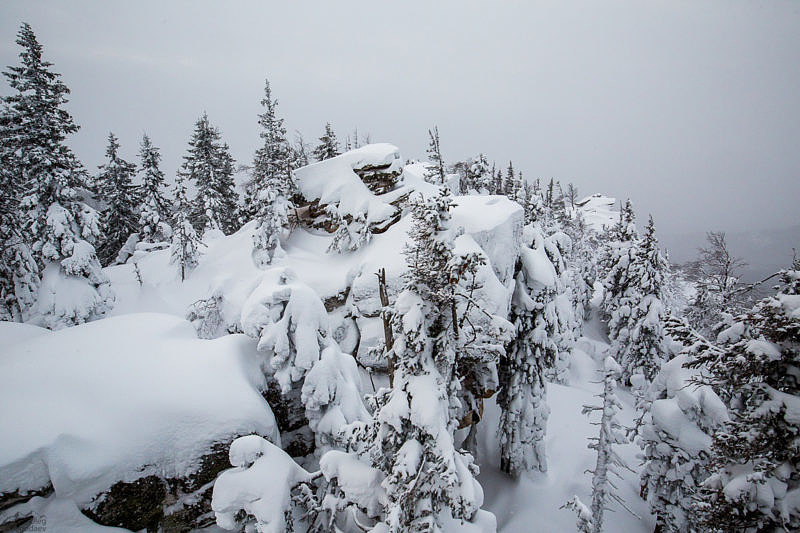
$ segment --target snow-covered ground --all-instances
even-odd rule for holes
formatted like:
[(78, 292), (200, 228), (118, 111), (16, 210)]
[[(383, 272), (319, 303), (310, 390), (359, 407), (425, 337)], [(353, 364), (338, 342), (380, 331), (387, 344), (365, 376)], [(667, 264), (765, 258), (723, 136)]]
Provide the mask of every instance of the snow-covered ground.
[[(587, 448), (588, 438), (597, 435), (596, 419), (580, 414), (584, 404), (599, 405), (600, 401), (595, 395), (601, 392), (602, 386), (598, 382), (599, 356), (608, 346), (601, 333), (597, 321), (587, 322), (584, 332), (586, 336), (579, 340), (572, 354), (569, 385), (547, 384), (547, 399), (551, 412), (548, 422), (546, 442), (548, 461), (548, 472), (523, 474), (519, 480), (513, 480), (499, 471), (498, 445), (495, 430), (500, 413), (494, 401), (488, 402), (480, 438), (480, 449), (484, 451), (478, 458), (481, 468), (480, 480), (485, 494), (484, 508), (497, 515), (498, 530), (507, 533), (542, 533), (575, 531), (576, 516), (573, 511), (559, 508), (576, 494), (585, 502), (591, 501), (591, 474), (585, 471), (595, 467), (596, 452)], [(652, 532), (654, 525), (647, 503), (639, 497), (639, 447), (633, 443), (618, 447), (618, 452), (637, 473), (623, 471), (624, 479), (614, 481), (626, 503), (640, 518), (614, 504), (610, 506), (613, 511), (605, 514), (605, 527), (608, 532)], [(632, 396), (621, 389), (618, 394), (623, 406), (619, 420), (626, 425), (632, 424), (634, 410)]]

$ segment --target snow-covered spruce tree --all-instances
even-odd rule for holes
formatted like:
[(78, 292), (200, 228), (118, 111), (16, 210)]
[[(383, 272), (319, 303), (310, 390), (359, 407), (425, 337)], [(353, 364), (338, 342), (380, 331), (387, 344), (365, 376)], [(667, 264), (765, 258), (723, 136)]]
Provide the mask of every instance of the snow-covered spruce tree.
[(569, 213), (569, 206), (562, 187), (559, 181), (556, 181), (554, 185), (552, 208), (553, 216), (563, 232), (571, 232), (570, 227), (572, 223), (572, 219)]
[(271, 533), (301, 531), (327, 531), (323, 528), (313, 528), (314, 520), (319, 504), (314, 496), (313, 482), (320, 477), (320, 473), (311, 474), (304, 469), (279, 447), (258, 435), (248, 435), (237, 438), (230, 446), (229, 459), (233, 467), (221, 472), (214, 483), (211, 505), (217, 525), (225, 530), (267, 532)]
[(552, 209), (555, 203), (556, 194), (555, 183), (556, 185), (555, 179), (551, 178), (544, 192), (544, 200), (546, 206)]
[(501, 195), (505, 194), (505, 182), (503, 178), (503, 174), (502, 169), (497, 169), (495, 172), (493, 168), (493, 184), (494, 194)]
[(215, 289), (209, 297), (198, 300), (191, 304), (187, 309), (185, 317), (194, 327), (198, 337), (202, 339), (214, 339), (231, 332), (228, 326), (225, 322), (222, 312), (223, 302), (223, 295), (221, 291)]
[(472, 186), (475, 191), (481, 194), (487, 194), (490, 190), (492, 186), (491, 167), (490, 169), (487, 157), (480, 153), (477, 158), (475, 158), (470, 167), (470, 173), (472, 177)]
[(500, 439), (501, 471), (516, 476), (524, 471), (536, 469), (542, 471), (547, 469), (544, 439), (549, 411), (546, 401), (545, 372), (554, 366), (559, 353), (558, 338), (558, 321), (554, 307), (557, 285), (556, 271), (544, 249), (544, 237), (539, 229), (528, 227), (525, 234), (525, 242), (516, 265), (515, 285), (510, 317), (516, 331), (499, 364), (500, 384), (497, 399), (501, 412), (498, 430)]
[(578, 533), (593, 533), (592, 522), (592, 514), (590, 509), (582, 502), (578, 496), (573, 496), (573, 498), (567, 501), (562, 507), (575, 512), (577, 516), (576, 523), (576, 529)]
[(663, 533), (696, 532), (702, 531), (695, 510), (695, 499), (702, 483), (709, 475), (711, 436), (715, 430), (728, 420), (726, 407), (710, 386), (695, 383), (698, 373), (685, 368), (686, 364), (694, 360), (695, 349), (708, 345), (686, 323), (673, 317), (670, 337), (680, 352), (663, 366), (646, 393), (643, 423), (638, 431), (638, 444), (642, 448), (641, 495), (647, 500), (656, 519), (656, 530)]
[(595, 467), (592, 471), (592, 499), (591, 506), (587, 508), (576, 495), (569, 506), (578, 513), (578, 527), (584, 527), (587, 520), (591, 521), (591, 533), (601, 533), (603, 529), (603, 514), (611, 502), (615, 502), (627, 510), (624, 502), (614, 490), (614, 484), (609, 478), (610, 473), (621, 478), (620, 468), (631, 469), (615, 451), (613, 446), (628, 443), (624, 429), (617, 419), (617, 414), (621, 406), (616, 394), (617, 380), (622, 370), (612, 356), (607, 356), (601, 371), (603, 390), (598, 396), (603, 401), (601, 406), (584, 405), (582, 412), (588, 414), (600, 411), (601, 417), (598, 423), (599, 429), (598, 437), (593, 437), (588, 447), (598, 453)]
[(197, 194), (190, 214), (193, 226), (201, 228), (203, 232), (211, 230), (219, 230), (226, 234), (231, 234), (239, 228), (240, 222), (238, 203), (238, 196), (235, 190), (233, 177), (234, 169), (234, 162), (227, 144), (222, 142), (220, 131), (211, 124), (205, 112), (197, 121), (185, 156), (179, 174), (196, 185)]
[(190, 220), (189, 213), (191, 209), (191, 205), (187, 197), (186, 185), (184, 176), (179, 173), (176, 179), (175, 190), (175, 212), (173, 220), (173, 232), (170, 250), (170, 263), (178, 265), (182, 282), (186, 280), (188, 274), (198, 263), (200, 252), (199, 248), (203, 245)]
[(40, 283), (39, 270), (31, 252), (31, 237), (24, 214), (21, 209), (21, 200), (25, 192), (21, 174), (18, 170), (13, 139), (13, 126), (11, 114), (6, 107), (0, 111), (0, 320), (9, 321), (23, 321), (27, 318), (35, 303)]
[[(138, 189), (132, 181), (136, 171), (135, 165), (122, 159), (118, 154), (120, 146), (117, 138), (113, 133), (109, 133), (106, 151), (107, 162), (99, 167), (100, 171), (96, 179), (96, 184), (99, 197), (105, 204), (102, 214), (103, 233), (98, 248), (98, 256), (102, 264), (107, 265), (116, 263), (122, 249), (128, 240), (138, 229), (140, 198)], [(125, 256), (118, 259), (123, 262), (128, 258)]]
[(603, 236), (605, 241), (598, 258), (598, 275), (602, 279), (605, 289), (602, 306), (607, 317), (616, 303), (616, 299), (624, 292), (630, 248), (635, 244), (639, 237), (635, 222), (635, 214), (629, 199), (621, 208), (618, 220), (615, 224), (606, 230)]
[(490, 174), (491, 169), (487, 159), (482, 153), (477, 156), (457, 163), (453, 167), (454, 171), (459, 174), (460, 194), (487, 194), (490, 190), (492, 186), (492, 177)]
[(260, 136), (263, 143), (256, 151), (254, 158), (251, 181), (247, 184), (245, 206), (249, 214), (257, 220), (253, 238), (253, 259), (258, 268), (264, 268), (271, 263), (274, 257), (281, 254), (280, 241), (281, 236), (289, 227), (288, 213), (292, 206), (290, 200), (294, 187), (292, 179), (292, 167), (294, 154), (287, 139), (283, 119), (276, 115), (277, 100), (272, 98), (269, 82), (265, 81), (265, 97), (260, 101), (265, 111), (257, 118), (261, 129)]
[(330, 245), (327, 250), (328, 253), (345, 253), (355, 251), (361, 248), (370, 242), (372, 235), (367, 222), (365, 213), (359, 213), (354, 217), (348, 217), (352, 221), (348, 223), (347, 218), (340, 216), (337, 205), (327, 205), (326, 211), (331, 225), (337, 227)]
[(503, 319), (493, 315), (487, 323), (487, 312), (479, 307), (474, 297), (482, 288), (477, 280), (477, 271), (485, 262), (485, 257), (473, 252), (455, 254), (454, 249), (455, 240), (460, 234), (462, 228), (452, 228), (450, 210), (454, 204), (448, 188), (442, 187), (438, 196), (427, 200), (418, 197), (411, 205), (413, 225), (409, 232), (411, 242), (403, 249), (410, 269), (407, 274), (407, 287), (411, 288), (439, 312), (429, 317), (428, 330), (433, 343), (432, 352), (437, 368), (447, 384), (450, 396), (450, 417), (460, 420), (468, 415), (478, 397), (496, 386), (496, 360), (503, 351), (502, 345), (512, 326)]
[(609, 326), (611, 331), (612, 349), (620, 358), (623, 369), (622, 379), (629, 383), (633, 375), (642, 375), (647, 382), (651, 382), (668, 356), (665, 352), (663, 324), (666, 311), (663, 303), (665, 276), (668, 271), (668, 266), (658, 246), (652, 217), (650, 217), (645, 233), (635, 246), (629, 249), (632, 254), (626, 268), (627, 287), (619, 296), (616, 307), (612, 312)]
[(273, 268), (266, 271), (261, 281), (243, 305), (241, 315), (241, 327), (246, 334), (259, 340), (257, 349), (266, 355), (264, 362), (265, 373), (277, 382), (284, 396), (295, 386), (301, 387), (301, 398), (310, 427), (315, 435), (316, 447), (320, 454), (340, 442), (339, 431), (347, 424), (366, 421), (369, 417), (361, 399), (359, 387), (360, 379), (354, 357), (343, 353), (333, 338), (327, 313), (319, 296), (308, 286), (298, 281), (291, 271), (280, 268)]
[(141, 195), (142, 199), (141, 210), (139, 220), (139, 232), (140, 242), (151, 243), (160, 243), (168, 241), (172, 235), (172, 230), (169, 224), (170, 212), (169, 203), (164, 193), (165, 185), (164, 173), (160, 168), (161, 155), (158, 148), (152, 144), (149, 136), (145, 134), (141, 140), (139, 155), (140, 162), (139, 171), (142, 177)]
[(599, 267), (603, 275), (604, 292), (601, 309), (608, 321), (610, 341), (627, 346), (629, 331), (628, 321), (633, 305), (637, 305), (642, 296), (637, 290), (637, 282), (630, 267), (636, 263), (638, 236), (634, 222), (635, 217), (629, 200), (621, 209), (619, 221), (607, 233), (607, 241), (600, 258)]
[(438, 128), (436, 125), (433, 130), (428, 130), (429, 136), (429, 146), (427, 150), (429, 162), (425, 175), (425, 179), (431, 183), (440, 184), (444, 184), (446, 177), (445, 166), (441, 152)]
[(704, 531), (797, 531), (800, 526), (800, 460), (798, 437), (800, 430), (800, 420), (796, 414), (800, 407), (800, 262), (795, 259), (792, 267), (781, 274), (781, 286), (778, 293), (759, 302), (719, 337), (728, 340), (722, 352), (711, 351), (698, 357), (697, 361), (711, 377), (711, 383), (729, 403), (731, 421), (715, 433), (712, 448), (711, 476), (704, 482), (698, 509)]
[(321, 161), (335, 157), (341, 154), (338, 141), (330, 123), (326, 123), (324, 134), (319, 138), (320, 144), (315, 147), (313, 151), (313, 154), (317, 161)]
[(570, 284), (573, 292), (573, 301), (576, 317), (587, 321), (590, 317), (590, 301), (594, 292), (594, 285), (598, 275), (597, 258), (599, 251), (599, 242), (597, 233), (588, 227), (581, 212), (576, 211), (574, 223), (570, 227), (571, 232), (570, 236), (573, 242), (573, 248), (569, 255), (571, 276)]
[(524, 177), (522, 171), (517, 171), (514, 180), (513, 191), (514, 191), (512, 199), (521, 205), (524, 205), (527, 198), (525, 194), (525, 184), (526, 182)]
[(554, 365), (548, 369), (548, 379), (557, 383), (564, 384), (568, 382), (568, 371), (570, 363), (570, 356), (576, 340), (580, 336), (582, 322), (576, 314), (573, 304), (574, 299), (570, 285), (572, 274), (568, 266), (566, 259), (572, 248), (571, 238), (562, 231), (551, 228), (551, 234), (544, 239), (544, 250), (556, 273), (556, 294), (552, 305), (557, 324), (554, 329), (553, 334), (559, 349)]
[(382, 518), (383, 526), (390, 531), (439, 531), (443, 522), (452, 518), (472, 521), (482, 504), (482, 491), (475, 478), (477, 469), (470, 454), (456, 449), (452, 435), (459, 421), (450, 413), (454, 411), (453, 399), (458, 391), (458, 381), (454, 380), (456, 365), (456, 336), (453, 319), (455, 286), (450, 274), (453, 236), (449, 226), (451, 198), (444, 189), (440, 196), (427, 200), (419, 199), (412, 204), (411, 240), (404, 250), (408, 267), (404, 289), (397, 298), (392, 311), (394, 371), (392, 389), (379, 389), (373, 400), (375, 409), (374, 421), (350, 429), (351, 448), (385, 476), (382, 483), (386, 496)]
[(523, 204), (525, 219), (525, 224), (535, 223), (539, 224), (541, 228), (549, 227), (549, 219), (548, 215), (549, 211), (545, 206), (543, 193), (538, 178), (533, 184), (531, 188), (530, 195), (525, 204)]
[(519, 173), (515, 170), (511, 161), (510, 160), (507, 168), (505, 186), (504, 194), (513, 201), (517, 201), (517, 199), (521, 185)]
[[(114, 298), (107, 279), (101, 268), (92, 244), (100, 234), (98, 213), (77, 199), (76, 188), (86, 186), (86, 172), (66, 144), (66, 137), (79, 129), (65, 108), (69, 91), (60, 79), (60, 75), (50, 70), (52, 64), (42, 59), (42, 48), (29, 25), (25, 23), (21, 27), (16, 42), (22, 49), (20, 66), (9, 67), (4, 73), (13, 93), (3, 98), (2, 125), (3, 164), (8, 163), (19, 187), (17, 195), (24, 227), (30, 231), (31, 251), (41, 272), (42, 282), (37, 305), (30, 318), (54, 329), (81, 323), (101, 317), (112, 307)], [(28, 288), (32, 287), (31, 268), (23, 265), (18, 273)], [(27, 250), (12, 251), (25, 264)], [(71, 290), (56, 292), (56, 288), (66, 282), (72, 285)]]
[[(5, 146), (6, 136), (0, 133), (0, 320), (21, 322), (27, 319), (35, 303), (40, 281), (38, 267), (29, 248), (30, 236), (24, 224), (24, 218), (20, 212), (19, 198), (21, 194), (20, 185), (13, 170), (13, 159)], [(4, 128), (2, 116), (0, 114), (0, 128)]]

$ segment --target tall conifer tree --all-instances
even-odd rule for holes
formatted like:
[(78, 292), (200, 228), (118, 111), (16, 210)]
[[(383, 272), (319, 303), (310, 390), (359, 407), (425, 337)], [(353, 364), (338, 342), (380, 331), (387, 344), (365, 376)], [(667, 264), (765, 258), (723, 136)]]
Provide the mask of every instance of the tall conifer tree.
[(426, 178), (430, 183), (445, 184), (446, 175), (444, 162), (441, 151), (439, 134), (437, 125), (433, 130), (429, 130), (429, 146), (427, 150), (430, 163), (426, 174)]
[(246, 207), (257, 220), (255, 232), (253, 236), (253, 258), (257, 266), (262, 267), (271, 263), (275, 255), (280, 252), (280, 236), (289, 226), (288, 214), (291, 207), (290, 198), (293, 192), (292, 169), (293, 152), (286, 138), (286, 130), (283, 124), (283, 119), (278, 117), (276, 112), (277, 100), (272, 98), (269, 82), (265, 83), (265, 95), (261, 102), (265, 112), (259, 115), (260, 134), (263, 144), (257, 150), (254, 157), (252, 181), (248, 184), (246, 196)]
[[(46, 327), (59, 328), (97, 318), (110, 309), (114, 298), (107, 279), (101, 269), (93, 245), (100, 233), (99, 217), (97, 212), (79, 200), (76, 188), (87, 188), (86, 171), (66, 144), (66, 137), (79, 129), (64, 107), (70, 90), (51, 69), (53, 64), (42, 59), (42, 48), (29, 24), (23, 22), (16, 41), (21, 48), (19, 66), (10, 66), (4, 73), (13, 93), (3, 98), (2, 125), (2, 162), (10, 166), (3, 173), (11, 172), (15, 190), (13, 203), (22, 209), (18, 221), (29, 231), (18, 235), (24, 241), (30, 240), (30, 249), (43, 277), (43, 283), (49, 287), (44, 300), (40, 295), (36, 309), (31, 311)], [(36, 283), (35, 274), (29, 261), (27, 242), (25, 247), (10, 250), (16, 276), (21, 283), (20, 293), (28, 293)], [(51, 287), (62, 277), (78, 280), (84, 290), (55, 295)], [(31, 300), (25, 295), (26, 307)]]
[(313, 154), (317, 161), (327, 160), (340, 155), (340, 149), (338, 141), (330, 123), (326, 123), (324, 134), (319, 138), (320, 144), (313, 150)]
[(170, 263), (178, 265), (181, 281), (185, 280), (188, 274), (198, 263), (200, 252), (200, 247), (204, 245), (199, 238), (190, 220), (189, 214), (191, 206), (187, 193), (184, 175), (178, 174), (175, 186), (175, 214), (173, 222), (173, 233), (170, 251)]
[(139, 170), (142, 176), (142, 206), (139, 221), (139, 235), (142, 242), (156, 243), (166, 241), (171, 237), (172, 231), (169, 225), (170, 212), (169, 203), (164, 193), (165, 185), (164, 173), (160, 168), (161, 155), (158, 148), (153, 145), (148, 135), (145, 134), (142, 139), (139, 155), (140, 161)]
[(106, 152), (107, 162), (101, 166), (96, 180), (99, 197), (107, 205), (102, 212), (103, 235), (97, 252), (102, 264), (107, 265), (114, 263), (123, 246), (131, 235), (137, 231), (138, 227), (140, 197), (138, 188), (134, 186), (133, 180), (136, 170), (135, 165), (126, 161), (119, 156), (119, 144), (118, 139), (113, 133), (109, 133)]
[(200, 228), (204, 231), (219, 230), (226, 234), (231, 234), (240, 227), (240, 221), (238, 205), (238, 195), (235, 190), (233, 177), (234, 169), (234, 162), (227, 144), (222, 142), (220, 131), (211, 124), (205, 112), (197, 121), (180, 171), (181, 175), (195, 183), (197, 192), (191, 216), (193, 225)]

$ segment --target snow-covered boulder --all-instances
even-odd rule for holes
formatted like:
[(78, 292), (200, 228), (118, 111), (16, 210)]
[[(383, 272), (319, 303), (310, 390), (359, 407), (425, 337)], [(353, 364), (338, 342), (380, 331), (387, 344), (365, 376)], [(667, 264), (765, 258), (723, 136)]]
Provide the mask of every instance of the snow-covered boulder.
[(522, 239), (522, 230), (524, 222), (523, 207), (504, 196), (459, 196), (454, 198), (455, 206), (452, 211), (452, 227), (463, 227), (465, 232), (471, 236), (486, 254), (499, 281), (505, 285), (511, 280)]
[[(362, 177), (367, 178), (377, 173), (385, 175), (399, 175), (402, 170), (402, 166), (399, 149), (391, 144), (372, 144), (345, 153), (333, 158), (318, 162), (296, 170), (295, 174), (300, 192), (306, 200), (317, 206), (312, 212), (312, 216), (322, 214), (315, 211), (323, 206), (332, 206), (338, 216), (351, 221), (363, 216), (368, 227), (372, 227), (387, 221), (397, 214), (398, 209), (382, 199), (369, 188)], [(376, 191), (381, 192), (394, 188), (393, 184), (376, 187)]]
[[(243, 335), (231, 335), (211, 341), (197, 339), (191, 324), (179, 318), (165, 314), (142, 313), (114, 317), (50, 333), (33, 335), (29, 326), (4, 325), (4, 330), (23, 328), (13, 336), (21, 340), (4, 349), (0, 364), (0, 427), (15, 429), (0, 432), (0, 500), (10, 501), (7, 496), (54, 492), (56, 497), (74, 501), (81, 508), (103, 509), (104, 494), (135, 495), (137, 487), (179, 503), (185, 493), (201, 491), (193, 496), (199, 499), (204, 491), (194, 482), (203, 477), (203, 484), (212, 481), (219, 469), (207, 473), (215, 454), (239, 435), (257, 433), (281, 444), (272, 412), (260, 393), (258, 358), (253, 341)], [(0, 524), (16, 512), (12, 506), (0, 516)], [(160, 509), (163, 502), (148, 502)]]

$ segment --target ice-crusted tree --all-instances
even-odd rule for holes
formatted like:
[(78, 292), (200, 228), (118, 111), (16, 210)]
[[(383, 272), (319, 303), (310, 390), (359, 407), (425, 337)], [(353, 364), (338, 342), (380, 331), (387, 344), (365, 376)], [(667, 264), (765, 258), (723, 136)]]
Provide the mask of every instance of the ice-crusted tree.
[(598, 277), (597, 258), (600, 246), (597, 233), (586, 225), (582, 212), (578, 211), (575, 216), (575, 222), (571, 227), (571, 237), (574, 244), (570, 256), (571, 285), (573, 292), (573, 299), (576, 317), (588, 320), (590, 316), (590, 301), (594, 293), (594, 285)]
[(627, 263), (622, 262), (617, 266), (625, 268), (625, 288), (619, 295), (612, 310), (609, 324), (612, 342), (612, 350), (619, 354), (623, 370), (623, 380), (630, 382), (633, 375), (641, 375), (646, 382), (651, 382), (667, 356), (665, 351), (663, 324), (666, 311), (663, 301), (664, 295), (665, 277), (668, 272), (668, 265), (658, 246), (653, 219), (650, 217), (645, 233), (635, 246), (630, 248)]
[(304, 139), (303, 134), (296, 130), (294, 138), (294, 142), (292, 146), (293, 156), (293, 168), (299, 168), (310, 164), (309, 152), (311, 152), (310, 146)]
[(794, 531), (800, 529), (800, 455), (798, 448), (800, 397), (800, 262), (796, 258), (792, 267), (781, 274), (779, 291), (775, 295), (761, 300), (718, 337), (724, 343), (721, 351), (711, 349), (698, 357), (697, 362), (710, 377), (710, 382), (728, 402), (731, 420), (714, 434), (712, 450), (711, 476), (704, 482), (698, 509), (704, 531)]
[(526, 224), (536, 223), (543, 227), (549, 227), (549, 211), (546, 206), (544, 200), (543, 191), (541, 187), (540, 180), (536, 179), (531, 187), (530, 194), (523, 206), (525, 219)]
[(329, 319), (323, 303), (317, 294), (309, 287), (298, 281), (291, 271), (278, 267), (267, 271), (261, 282), (242, 307), (241, 326), (245, 333), (259, 340), (257, 349), (267, 355), (264, 365), (268, 374), (277, 381), (283, 395), (296, 386), (301, 387), (301, 397), (311, 429), (315, 434), (317, 447), (321, 452), (339, 443), (339, 430), (347, 424), (368, 419), (358, 386), (360, 379), (354, 358), (341, 352), (331, 333)]
[(175, 189), (175, 212), (173, 220), (173, 231), (170, 252), (170, 264), (177, 264), (180, 270), (181, 281), (185, 281), (188, 274), (199, 262), (200, 248), (203, 244), (196, 232), (189, 216), (191, 205), (187, 196), (185, 177), (179, 173), (176, 178)]
[(592, 514), (590, 509), (582, 502), (578, 496), (574, 496), (561, 507), (573, 511), (577, 514), (576, 523), (576, 530), (580, 533), (593, 533), (592, 520)]
[(455, 170), (459, 175), (460, 194), (486, 194), (492, 189), (492, 183), (491, 168), (485, 155), (481, 153), (477, 156), (457, 163), (453, 166)]
[(148, 135), (144, 134), (141, 142), (139, 154), (139, 171), (142, 177), (141, 195), (142, 199), (139, 221), (139, 236), (141, 242), (150, 243), (159, 243), (168, 241), (173, 233), (169, 224), (170, 214), (169, 202), (165, 194), (165, 181), (164, 174), (160, 167), (161, 155), (159, 149), (153, 145)]
[(203, 231), (219, 230), (226, 234), (231, 234), (239, 228), (240, 222), (238, 203), (238, 195), (234, 187), (234, 162), (227, 144), (222, 142), (220, 130), (211, 124), (205, 112), (196, 122), (179, 174), (196, 185), (197, 195), (193, 203), (191, 215), (192, 224)]
[(558, 326), (553, 333), (559, 349), (558, 355), (553, 366), (549, 371), (548, 379), (563, 384), (568, 381), (568, 371), (570, 363), (570, 356), (576, 340), (580, 336), (582, 321), (575, 311), (571, 285), (572, 275), (567, 259), (572, 247), (572, 242), (568, 235), (562, 231), (551, 228), (551, 233), (544, 241), (544, 250), (556, 272), (556, 294), (552, 305)]
[(685, 368), (694, 360), (697, 353), (711, 346), (683, 320), (671, 316), (668, 336), (678, 354), (664, 365), (646, 392), (643, 422), (638, 431), (638, 444), (642, 448), (641, 495), (647, 500), (656, 519), (656, 530), (664, 533), (693, 532), (701, 531), (695, 506), (695, 500), (702, 484), (709, 476), (712, 438), (713, 432), (728, 420), (726, 407), (710, 386), (697, 383), (698, 371)]
[(277, 100), (272, 98), (269, 82), (265, 81), (265, 95), (261, 102), (264, 112), (259, 115), (260, 135), (263, 145), (257, 149), (254, 158), (251, 181), (247, 184), (245, 205), (247, 210), (256, 220), (256, 227), (253, 236), (253, 259), (256, 265), (263, 269), (270, 264), (275, 256), (281, 254), (280, 241), (281, 235), (289, 228), (289, 211), (292, 207), (290, 199), (294, 189), (292, 170), (294, 154), (286, 136), (286, 130), (282, 119), (277, 116)]
[(354, 216), (343, 217), (339, 214), (338, 207), (334, 205), (327, 205), (326, 211), (331, 224), (337, 227), (330, 245), (328, 246), (327, 252), (345, 253), (358, 250), (370, 242), (372, 237), (367, 218), (366, 213), (358, 213)]
[[(30, 249), (30, 236), (24, 224), (25, 220), (20, 211), (21, 187), (13, 170), (13, 161), (6, 149), (4, 135), (0, 135), (0, 320), (21, 322), (27, 319), (35, 303), (40, 282), (39, 270)], [(0, 128), (4, 127), (4, 117), (0, 113)]]
[[(616, 395), (617, 380), (621, 372), (621, 368), (612, 356), (606, 356), (601, 371), (603, 390), (598, 396), (602, 401), (601, 406), (583, 405), (583, 414), (600, 413), (600, 421), (594, 424), (600, 427), (598, 437), (593, 437), (588, 447), (596, 451), (597, 458), (594, 470), (589, 471), (592, 475), (592, 504), (587, 508), (576, 495), (567, 505), (578, 513), (578, 531), (588, 531), (592, 533), (599, 533), (603, 531), (603, 522), (604, 512), (613, 501), (627, 510), (625, 503), (615, 491), (614, 484), (608, 477), (613, 474), (621, 479), (620, 469), (632, 470), (613, 448), (628, 442), (624, 429), (617, 419), (617, 415), (622, 406)], [(588, 523), (592, 524), (590, 528), (586, 527)]]
[(628, 324), (628, 318), (631, 312), (631, 302), (637, 303), (641, 299), (641, 295), (637, 290), (637, 283), (630, 266), (635, 264), (637, 253), (638, 233), (635, 226), (635, 217), (629, 200), (621, 209), (619, 221), (607, 233), (607, 241), (600, 256), (599, 265), (603, 278), (604, 293), (601, 305), (602, 312), (608, 320), (609, 330), (609, 336), (612, 342), (617, 341), (622, 333), (624, 337), (621, 342), (627, 342)]
[(313, 154), (317, 161), (321, 161), (335, 157), (341, 154), (338, 141), (330, 123), (326, 123), (324, 133), (319, 139), (320, 143), (313, 149)]
[(426, 180), (432, 183), (441, 184), (445, 184), (446, 175), (444, 162), (441, 151), (438, 126), (434, 126), (433, 130), (428, 130), (429, 136), (429, 145), (427, 151), (429, 162), (425, 175)]
[[(23, 23), (17, 36), (17, 43), (21, 48), (19, 66), (11, 66), (3, 73), (13, 92), (3, 98), (2, 123), (3, 163), (9, 165), (2, 173), (10, 172), (19, 188), (16, 194), (23, 227), (29, 230), (30, 250), (41, 272), (42, 282), (37, 305), (30, 317), (51, 328), (59, 328), (100, 318), (112, 307), (114, 298), (108, 280), (103, 273), (92, 244), (100, 234), (99, 216), (96, 211), (78, 200), (76, 188), (86, 187), (86, 174), (81, 164), (66, 144), (66, 137), (79, 129), (64, 107), (70, 90), (51, 69), (53, 64), (42, 59), (42, 48), (29, 24)], [(23, 264), (18, 272), (27, 287), (32, 288), (31, 267)], [(4, 250), (23, 263), (27, 262), (27, 250), (13, 247)], [(54, 292), (62, 281), (71, 284), (71, 290)]]
[(307, 472), (279, 447), (258, 435), (248, 435), (234, 439), (229, 451), (229, 460), (232, 467), (220, 473), (214, 484), (211, 505), (218, 526), (226, 530), (267, 532), (271, 533), (299, 531), (325, 531), (325, 529), (312, 529), (313, 519), (319, 505), (315, 495), (314, 480), (319, 478), (320, 474)]
[(691, 323), (705, 334), (710, 334), (719, 321), (720, 312), (736, 314), (742, 311), (742, 297), (746, 291), (740, 282), (741, 270), (746, 264), (741, 258), (734, 256), (730, 249), (724, 232), (713, 231), (706, 234), (706, 245), (698, 249), (698, 258), (686, 264), (689, 277), (694, 280), (696, 295), (689, 303), (686, 314)]
[(502, 169), (493, 169), (493, 184), (494, 194), (501, 195), (505, 195), (505, 181), (504, 181)]
[(382, 526), (391, 531), (439, 531), (444, 520), (454, 519), (473, 520), (482, 504), (482, 491), (475, 478), (477, 469), (470, 454), (456, 449), (453, 434), (458, 422), (451, 413), (456, 412), (458, 382), (455, 378), (457, 351), (454, 296), (457, 273), (452, 267), (462, 263), (452, 255), (453, 237), (449, 224), (452, 199), (444, 189), (439, 196), (427, 200), (419, 199), (412, 204), (412, 226), (404, 253), (409, 268), (404, 287), (393, 306), (391, 322), (394, 336), (393, 355), (394, 365), (393, 388), (381, 388), (373, 398), (375, 414), (372, 422), (349, 428), (351, 447), (356, 454), (367, 459), (384, 477), (381, 485), (386, 494), (381, 515)]
[[(120, 157), (119, 152), (120, 145), (118, 139), (113, 133), (109, 133), (106, 151), (106, 162), (99, 167), (100, 171), (96, 179), (97, 189), (99, 196), (106, 204), (102, 212), (102, 220), (103, 232), (98, 248), (98, 255), (103, 265), (114, 264), (123, 247), (131, 236), (138, 230), (139, 208), (141, 201), (140, 192), (133, 182), (133, 178), (136, 172), (136, 166)], [(119, 258), (124, 261), (127, 257)]]
[(17, 170), (15, 150), (12, 137), (13, 125), (8, 109), (1, 109), (0, 114), (0, 320), (9, 321), (24, 321), (35, 304), (40, 282), (39, 269), (31, 251), (31, 237), (21, 205), (21, 201), (25, 192), (21, 175)]
[(515, 329), (514, 336), (507, 347), (505, 356), (501, 358), (499, 367), (500, 381), (497, 402), (501, 412), (498, 430), (500, 441), (501, 471), (516, 476), (524, 471), (535, 470), (546, 471), (547, 467), (544, 440), (549, 410), (546, 400), (545, 373), (554, 366), (560, 350), (556, 340), (558, 336), (558, 320), (554, 307), (557, 286), (556, 271), (544, 249), (544, 237), (539, 229), (528, 227), (524, 239), (531, 244), (524, 244), (517, 263), (510, 318)]
[[(615, 224), (606, 230), (605, 237), (606, 243), (599, 259), (600, 275), (604, 278), (608, 277), (621, 258), (626, 255), (627, 250), (639, 237), (635, 222), (635, 214), (631, 203), (628, 199), (621, 207), (618, 220)], [(617, 269), (610, 280), (612, 284), (612, 295), (619, 293), (624, 281), (623, 277), (624, 271)]]
[(514, 169), (512, 160), (509, 162), (506, 173), (506, 178), (504, 194), (513, 201), (517, 201), (518, 196), (521, 188), (521, 177), (518, 171)]
[(488, 193), (490, 190), (492, 185), (491, 178), (491, 169), (485, 155), (479, 154), (474, 160), (469, 168), (472, 177), (473, 189), (479, 193)]

